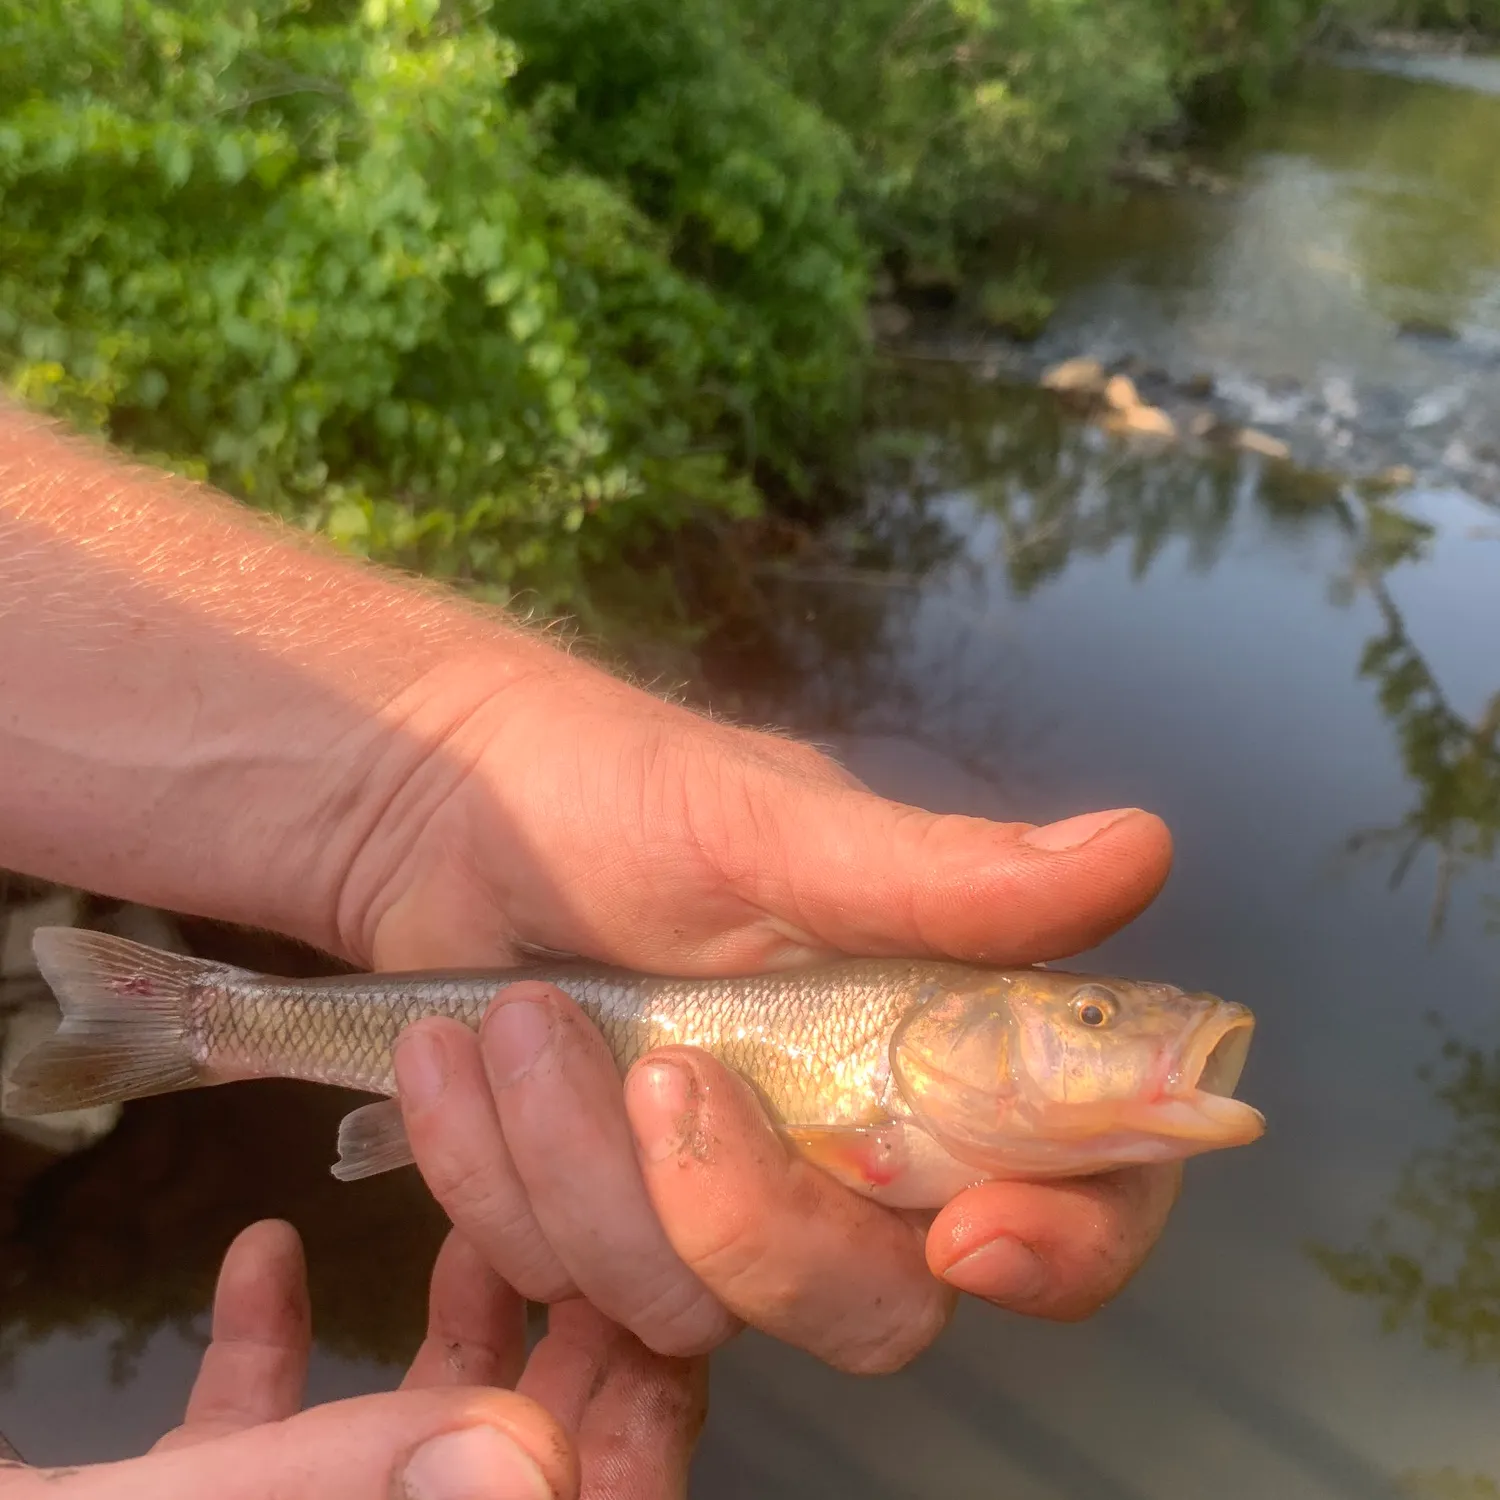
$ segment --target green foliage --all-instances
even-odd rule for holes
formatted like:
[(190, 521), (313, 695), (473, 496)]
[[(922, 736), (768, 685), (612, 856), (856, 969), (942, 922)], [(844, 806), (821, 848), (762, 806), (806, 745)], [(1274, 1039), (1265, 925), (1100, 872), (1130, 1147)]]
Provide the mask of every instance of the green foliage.
[(592, 549), (611, 546), (647, 512), (657, 521), (708, 503), (746, 511), (755, 494), (727, 463), (732, 435), (762, 398), (736, 342), (735, 310), (672, 265), (665, 232), (600, 179), (550, 160), (536, 122), (511, 96), (516, 47), (470, 15), (417, 0), (323, 5), (277, 0), (248, 4), (0, 0), (0, 373), (25, 397), (359, 549), (500, 586), (520, 576), (564, 591)]
[(1388, 26), (1478, 33), (1489, 36), (1500, 36), (1500, 0), (1367, 0), (1362, 19)]
[(515, 95), (546, 115), (553, 159), (564, 169), (582, 169), (622, 191), (665, 235), (673, 265), (712, 289), (724, 320), (714, 364), (730, 405), (743, 414), (745, 452), (787, 478), (851, 415), (857, 392), (853, 378), (863, 346), (867, 254), (845, 200), (858, 165), (844, 135), (754, 58), (737, 33), (737, 6), (712, 0), (503, 0), (495, 20), (522, 50)]
[(1035, 339), (1055, 312), (1056, 300), (1046, 289), (1046, 272), (1039, 263), (1027, 256), (1006, 276), (989, 280), (980, 287), (977, 309), (979, 316), (989, 325), (1023, 340)]
[(863, 220), (881, 244), (920, 261), (948, 262), (966, 242), (993, 230), (998, 219), (1032, 194), (1068, 195), (1094, 185), (1127, 136), (1168, 119), (1173, 107), (1166, 8), (1147, 0), (863, 0), (749, 0), (747, 31), (755, 46), (800, 95), (815, 101), (850, 134), (863, 163), (859, 189)]
[[(1022, 204), (1090, 189), (1130, 137), (1171, 120), (1184, 94), (1215, 78), (1273, 68), (1308, 30), (1310, 0), (509, 0), (0, 0), (0, 378), (27, 399), (357, 549), (504, 594), (522, 585), (576, 604), (579, 577), (650, 530), (707, 511), (752, 512), (766, 483), (804, 488), (840, 470), (859, 409), (869, 267), (886, 256), (940, 284)], [(1046, 290), (1027, 267), (977, 292), (979, 315), (1024, 332), (1046, 316)]]

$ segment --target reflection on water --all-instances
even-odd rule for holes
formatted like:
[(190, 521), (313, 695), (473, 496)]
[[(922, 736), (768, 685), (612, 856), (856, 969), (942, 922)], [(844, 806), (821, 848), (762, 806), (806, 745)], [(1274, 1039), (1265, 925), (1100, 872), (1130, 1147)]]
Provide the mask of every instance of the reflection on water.
[(1349, 588), (1365, 588), (1377, 606), (1383, 629), (1366, 644), (1360, 672), (1377, 683), (1381, 704), (1396, 733), (1405, 767), (1417, 795), (1413, 807), (1396, 825), (1357, 833), (1351, 841), (1352, 849), (1395, 848), (1392, 882), (1398, 885), (1424, 848), (1435, 852), (1437, 868), (1430, 928), (1435, 936), (1442, 930), (1453, 880), (1466, 866), (1493, 864), (1500, 839), (1500, 690), (1493, 691), (1470, 717), (1456, 710), (1410, 633), (1385, 577), (1395, 565), (1419, 561), (1435, 536), (1432, 526), (1387, 507), (1371, 505), (1365, 510), (1359, 548), (1348, 578)]
[[(1396, 1180), (1387, 1211), (1373, 1222), (1365, 1244), (1354, 1251), (1315, 1246), (1312, 1254), (1341, 1287), (1379, 1303), (1388, 1329), (1417, 1324), (1429, 1346), (1454, 1350), (1469, 1362), (1500, 1365), (1500, 1051), (1448, 1034), (1435, 1060), (1417, 1070), (1446, 1119), (1442, 1139), (1413, 1153)], [(1414, 805), (1396, 825), (1355, 834), (1352, 848), (1393, 850), (1392, 884), (1398, 884), (1425, 849), (1436, 859), (1430, 931), (1435, 937), (1442, 932), (1453, 885), (1467, 871), (1494, 865), (1500, 829), (1500, 689), (1477, 701), (1470, 716), (1457, 709), (1412, 635), (1388, 579), (1394, 569), (1422, 563), (1437, 536), (1431, 524), (1383, 507), (1370, 507), (1349, 582), (1366, 590), (1377, 607), (1382, 629), (1365, 647), (1361, 672), (1375, 681), (1415, 794)], [(1497, 1493), (1488, 1480), (1468, 1492), (1447, 1481), (1433, 1493)], [(1500, 1003), (1499, 971), (1491, 991)]]
[[(1161, 811), (1178, 836), (1178, 874), (1153, 910), (1082, 963), (1216, 991), (1254, 1006), (1262, 1024), (1241, 1091), (1268, 1114), (1269, 1134), (1253, 1148), (1190, 1164), (1180, 1209), (1151, 1263), (1118, 1303), (1084, 1326), (1055, 1328), (967, 1305), (939, 1346), (899, 1377), (856, 1382), (752, 1335), (720, 1358), (696, 1491), (715, 1500), (995, 1500), (1384, 1500), (1495, 1500), (1500, 1455), (1500, 941), (1486, 926), (1499, 820), (1500, 558), (1491, 512), (1452, 489), (1383, 499), (1244, 459), (1131, 454), (1039, 399), (936, 375), (889, 385), (865, 506), (821, 545), (768, 562), (742, 586), (750, 600), (705, 652), (712, 700), (754, 719), (775, 718), (827, 742), (881, 791), (936, 807), (1045, 820), (1092, 806), (1143, 804)], [(8, 1142), (0, 1156), (0, 1423), (30, 1457), (51, 1461), (126, 1453), (173, 1419), (191, 1371), (215, 1263), (236, 1228), (265, 1213), (289, 1216), (307, 1236), (317, 1322), (317, 1397), (391, 1384), (419, 1329), (424, 1280), (441, 1228), (411, 1173), (345, 1187), (326, 1175), (344, 1097), (310, 1087), (267, 1083), (145, 1101), (91, 1154), (49, 1168)], [(1196, 255), (1222, 255), (1221, 226), (1183, 243), (1177, 276), (1191, 288)], [(1430, 1079), (1415, 1071), (1437, 1048), (1429, 1011), (1452, 1046)]]
[[(891, 794), (1004, 815), (1056, 816), (1092, 803), (1139, 801), (1164, 811), (1179, 835), (1180, 873), (1156, 910), (1087, 962), (1200, 984), (1254, 1004), (1263, 1022), (1243, 1091), (1269, 1113), (1271, 1134), (1251, 1152), (1190, 1168), (1188, 1191), (1167, 1242), (1122, 1302), (1084, 1330), (1043, 1329), (969, 1309), (942, 1350), (902, 1381), (889, 1409), (808, 1372), (794, 1382), (773, 1353), (740, 1354), (734, 1377), (784, 1416), (815, 1409), (813, 1428), (839, 1455), (867, 1454), (848, 1495), (988, 1493), (1086, 1497), (1488, 1495), (1500, 1468), (1500, 1380), (1386, 1326), (1345, 1290), (1389, 1292), (1391, 1260), (1309, 1258), (1306, 1243), (1357, 1244), (1392, 1194), (1429, 1212), (1420, 1289), (1474, 1338), (1492, 1322), (1500, 1231), (1500, 1079), (1471, 1069), (1464, 1087), (1434, 1093), (1411, 1069), (1432, 1047), (1422, 1013), (1434, 1009), (1474, 1058), (1500, 1043), (1500, 953), (1482, 920), (1499, 807), (1494, 717), (1500, 662), (1484, 644), (1500, 637), (1499, 554), (1475, 531), (1485, 512), (1459, 494), (1380, 498), (1322, 479), (1229, 460), (1135, 454), (1061, 418), (1045, 400), (931, 373), (891, 390), (885, 437), (872, 459), (869, 509), (841, 535), (834, 560), (766, 569), (759, 636), (744, 631), (714, 662), (715, 676), (756, 713), (789, 715)], [(916, 1460), (874, 1446), (851, 1406), (933, 1437)], [(789, 1463), (774, 1476), (794, 1494), (826, 1493)], [(867, 577), (894, 561), (901, 586), (880, 590)], [(883, 707), (894, 698), (910, 727), (893, 732)], [(1407, 1168), (1414, 1141), (1432, 1139), (1434, 1155)], [(728, 1415), (715, 1436), (739, 1454)], [(917, 556), (891, 538), (923, 536)], [(1455, 1100), (1471, 1112), (1454, 1132)]]
[(1388, 1328), (1416, 1322), (1432, 1347), (1454, 1350), (1468, 1361), (1500, 1366), (1500, 1049), (1487, 1050), (1451, 1037), (1442, 1044), (1438, 1063), (1419, 1071), (1450, 1118), (1448, 1139), (1416, 1153), (1401, 1171), (1387, 1212), (1371, 1226), (1368, 1244), (1350, 1252), (1316, 1246), (1314, 1256), (1344, 1289), (1373, 1299), (1381, 1306)]

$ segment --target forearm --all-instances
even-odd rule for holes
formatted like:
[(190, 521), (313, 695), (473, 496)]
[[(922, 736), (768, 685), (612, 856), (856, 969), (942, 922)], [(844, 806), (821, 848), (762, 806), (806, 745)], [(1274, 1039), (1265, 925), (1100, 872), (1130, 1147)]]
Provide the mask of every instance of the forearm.
[(566, 659), (534, 637), (442, 593), (348, 560), (197, 486), (132, 464), (0, 402), (0, 866), (155, 904), (265, 926), (338, 949), (334, 904), (342, 868), (414, 762), (450, 731), (438, 718), (456, 696), (426, 690), (432, 679), (476, 661), (489, 690), (559, 666)]

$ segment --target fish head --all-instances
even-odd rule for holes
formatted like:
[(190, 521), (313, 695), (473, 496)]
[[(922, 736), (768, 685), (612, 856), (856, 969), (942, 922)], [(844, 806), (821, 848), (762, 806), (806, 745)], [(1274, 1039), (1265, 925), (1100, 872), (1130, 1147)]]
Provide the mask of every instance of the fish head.
[(912, 1116), (956, 1157), (1000, 1174), (1074, 1175), (1132, 1163), (1171, 1160), (1255, 1140), (1265, 1129), (1260, 1112), (1232, 1097), (1246, 1061), (1254, 1026), (1254, 1015), (1244, 1006), (1166, 985), (1038, 969), (976, 973), (939, 989), (900, 1022), (891, 1041), (891, 1073)]

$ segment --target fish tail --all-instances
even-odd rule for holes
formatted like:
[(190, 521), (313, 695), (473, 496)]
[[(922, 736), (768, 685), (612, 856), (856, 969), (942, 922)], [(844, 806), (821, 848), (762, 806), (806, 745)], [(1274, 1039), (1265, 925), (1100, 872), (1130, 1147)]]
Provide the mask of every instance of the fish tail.
[(170, 953), (97, 931), (65, 927), (44, 927), (34, 933), (33, 950), (38, 966), (60, 1004), (63, 1020), (55, 1034), (20, 1058), (6, 1081), (1, 1109), (10, 1116), (29, 1116), (81, 1109), (199, 1086), (212, 1081), (195, 1052), (191, 1024), (194, 992), (207, 980), (236, 973), (226, 965)]

